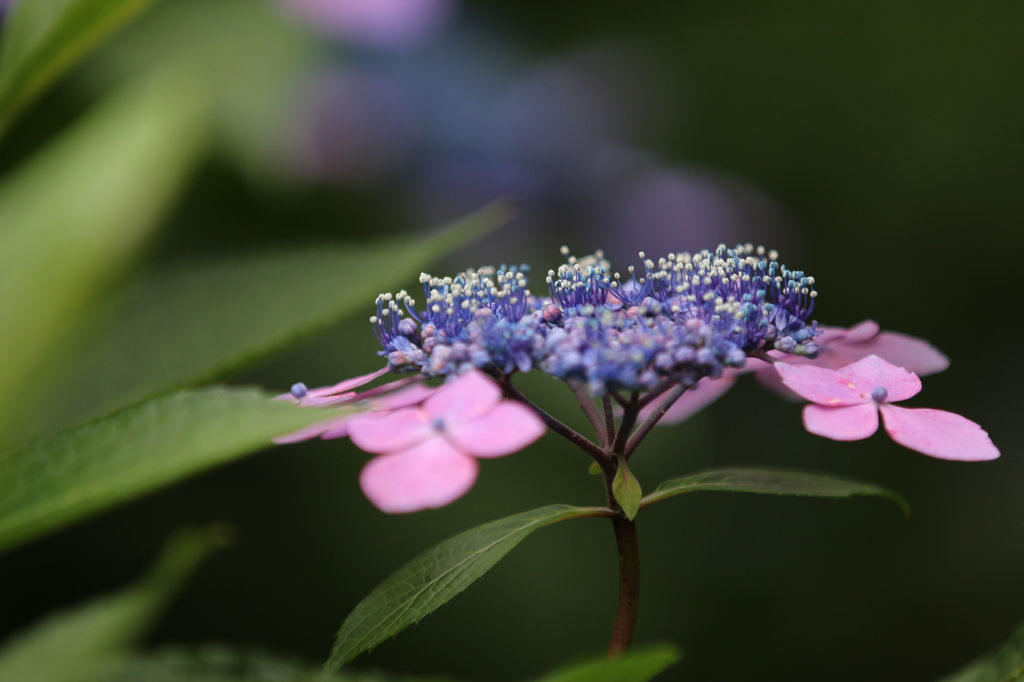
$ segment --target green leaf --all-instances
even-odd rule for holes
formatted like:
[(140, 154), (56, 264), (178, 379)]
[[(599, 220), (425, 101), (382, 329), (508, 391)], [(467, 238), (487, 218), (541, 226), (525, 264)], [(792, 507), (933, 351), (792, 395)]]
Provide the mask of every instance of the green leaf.
[(591, 475), (598, 475), (602, 474), (602, 469), (600, 465), (596, 462), (592, 462), (588, 469), (588, 473)]
[(477, 527), (451, 538), (422, 554), (404, 566), (382, 583), (357, 605), (341, 626), (329, 659), (325, 665), (325, 672), (334, 672), (361, 653), (369, 650), (431, 613), (482, 576), (515, 546), (540, 527), (567, 519), (598, 515), (598, 510), (561, 505), (552, 505), (512, 516)]
[(943, 678), (937, 682), (1015, 682), (1024, 679), (1024, 624), (1013, 633), (1008, 641), (1000, 648), (976, 660), (966, 667), (947, 677)]
[(618, 466), (612, 486), (613, 495), (630, 522), (634, 519), (639, 510), (642, 497), (642, 489), (634, 475), (629, 470), (625, 459), (621, 454), (618, 458)]
[(175, 394), (147, 402), (108, 417), (0, 452), (0, 550), (7, 549), (112, 505), (160, 488), (200, 471), (270, 445), (270, 439), (327, 417), (331, 411), (301, 409), (287, 402), (269, 400), (269, 395), (255, 389), (213, 389)]
[(50, 616), (28, 631), (18, 635), (0, 650), (0, 680), (23, 682), (92, 682), (97, 675), (118, 661), (125, 653), (128, 646), (143, 634), (163, 606), (192, 572), (205, 555), (223, 542), (223, 532), (217, 528), (179, 532), (173, 537), (149, 574), (137, 584), (118, 593), (98, 599), (77, 608)]
[(535, 682), (647, 682), (681, 659), (681, 655), (676, 647), (666, 644), (660, 644), (643, 647), (636, 647), (624, 656), (610, 660), (603, 656), (583, 661), (560, 669), (541, 678)]
[[(414, 281), (420, 270), (451, 249), (506, 221), (511, 209), (507, 202), (497, 202), (428, 236), (397, 238), (358, 247), (335, 246), (247, 257), (202, 267), (187, 268), (160, 275), (130, 294), (107, 332), (84, 350), (84, 360), (55, 398), (53, 423), (70, 424), (161, 393), (214, 379), (316, 332), (359, 310), (370, 316), (377, 294)], [(370, 333), (365, 317), (360, 324)]]
[(0, 433), (27, 413), (42, 371), (54, 363), (55, 355), (68, 344), (67, 329), (82, 318), (87, 307), (130, 262), (180, 186), (200, 147), (203, 117), (200, 98), (177, 73), (165, 72), (143, 84), (138, 84), (109, 99), (0, 186), (0, 385), (8, 388), (0, 393)]
[(906, 515), (911, 511), (906, 500), (891, 491), (876, 485), (829, 475), (798, 471), (751, 469), (737, 468), (707, 471), (664, 482), (652, 493), (641, 500), (641, 508), (675, 495), (697, 491), (728, 491), (766, 494), (841, 498), (865, 495), (885, 497), (897, 503)]
[(215, 94), (213, 133), (214, 150), (225, 155), (253, 180), (271, 179), (293, 183), (295, 179), (281, 164), (282, 148), (294, 144), (296, 85), (305, 82), (311, 72), (321, 68), (332, 47), (327, 39), (286, 15), (276, 3), (247, 0), (175, 0), (161, 3), (109, 43), (92, 58), (76, 84), (101, 92), (120, 82), (137, 77), (168, 60), (188, 59)]
[(450, 678), (434, 677), (415, 677), (382, 673), (342, 673), (330, 675), (316, 671), (305, 662), (259, 652), (207, 644), (196, 648), (168, 647), (154, 654), (137, 657), (120, 665), (96, 682), (451, 682)]
[(4, 131), (20, 111), (94, 47), (151, 4), (154, 0), (19, 0), (14, 3), (3, 33), (3, 48), (0, 54), (0, 134)]

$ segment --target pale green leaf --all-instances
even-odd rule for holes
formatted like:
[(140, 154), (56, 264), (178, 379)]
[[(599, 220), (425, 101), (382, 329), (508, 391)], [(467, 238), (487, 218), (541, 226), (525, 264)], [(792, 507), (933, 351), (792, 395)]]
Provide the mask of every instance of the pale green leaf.
[(151, 4), (154, 0), (16, 0), (4, 27), (2, 51), (0, 55), (0, 134), (4, 131), (15, 117), (35, 98), (95, 46)]
[(270, 445), (272, 438), (329, 416), (331, 412), (301, 409), (286, 401), (269, 401), (269, 395), (254, 389), (214, 389), (179, 393), (155, 399), (98, 420), (0, 452), (0, 550), (6, 549), (107, 507), (167, 485), (195, 473)]
[(707, 471), (664, 482), (652, 493), (643, 499), (641, 508), (675, 495), (698, 491), (728, 491), (783, 495), (844, 498), (863, 495), (869, 495), (887, 498), (899, 504), (905, 513), (909, 514), (909, 506), (903, 498), (889, 490), (876, 485), (829, 475), (798, 471), (749, 469), (737, 468)]
[(603, 656), (586, 660), (567, 666), (542, 677), (535, 682), (647, 682), (681, 659), (681, 655), (676, 647), (666, 644), (659, 644), (633, 648), (627, 655), (610, 660)]
[(161, 3), (98, 52), (77, 82), (95, 91), (105, 91), (114, 84), (143, 74), (165, 61), (186, 58), (214, 92), (214, 146), (255, 180), (267, 176), (294, 181), (294, 169), (281, 162), (283, 148), (294, 145), (296, 111), (303, 101), (301, 86), (329, 58), (331, 47), (325, 37), (294, 20), (275, 3), (246, 0), (175, 0)]
[(67, 331), (84, 313), (89, 303), (112, 282), (134, 256), (180, 186), (200, 147), (203, 116), (200, 97), (178, 73), (164, 72), (144, 83), (132, 86), (100, 105), (83, 120), (0, 185), (0, 387), (0, 434), (26, 414), (41, 373), (68, 343)]
[(382, 583), (357, 605), (341, 626), (329, 659), (325, 665), (325, 671), (334, 672), (361, 653), (369, 650), (431, 613), (482, 576), (514, 547), (539, 527), (567, 519), (598, 515), (604, 511), (561, 505), (552, 505), (512, 516), (477, 527), (451, 538), (422, 554), (404, 566)]
[(54, 423), (72, 423), (166, 391), (211, 380), (324, 328), (357, 311), (364, 314), (360, 324), (370, 334), (369, 318), (377, 294), (415, 282), (420, 270), (452, 248), (507, 220), (511, 209), (509, 203), (497, 202), (426, 237), (407, 236), (360, 246), (332, 246), (249, 257), (159, 274), (123, 301), (121, 313), (110, 324), (106, 333), (85, 349), (80, 367), (64, 385), (52, 405)]
[(642, 490), (638, 481), (628, 468), (625, 458), (621, 456), (618, 459), (618, 466), (612, 486), (612, 494), (630, 522), (634, 519), (640, 507), (642, 496)]
[(1000, 648), (978, 659), (959, 671), (938, 681), (939, 682), (1017, 682), (1024, 679), (1024, 626), (1021, 626), (1013, 633), (1008, 641)]
[(129, 645), (143, 635), (162, 607), (210, 550), (220, 544), (222, 534), (218, 528), (180, 532), (174, 536), (149, 574), (137, 584), (116, 594), (97, 599), (80, 607), (53, 615), (8, 642), (0, 651), (0, 680), (15, 682), (89, 682), (124, 656)]

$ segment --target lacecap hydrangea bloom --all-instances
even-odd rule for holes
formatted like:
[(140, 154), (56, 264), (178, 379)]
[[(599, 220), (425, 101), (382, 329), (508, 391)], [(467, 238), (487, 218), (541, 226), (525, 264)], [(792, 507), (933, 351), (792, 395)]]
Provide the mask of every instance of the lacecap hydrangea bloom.
[(561, 379), (582, 381), (595, 397), (611, 391), (651, 391), (666, 381), (690, 387), (704, 376), (719, 376), (727, 367), (743, 367), (749, 354), (764, 347), (814, 358), (819, 350), (813, 338), (820, 333), (808, 321), (816, 295), (813, 278), (778, 264), (775, 253), (748, 245), (709, 252), (672, 254), (655, 262), (642, 256), (644, 273), (639, 275), (629, 268), (630, 278), (624, 283), (600, 252), (580, 260), (565, 253), (568, 263), (548, 272), (546, 295), (536, 296), (527, 287), (528, 266), (485, 268), (442, 279), (422, 274), (423, 298), (420, 304), (406, 291), (379, 296), (372, 324), (393, 372), (418, 372), (427, 377), (445, 377), (476, 369), (499, 376), (539, 369)]
[[(647, 433), (662, 420), (680, 421), (724, 393), (738, 374), (751, 371), (779, 376), (801, 397), (815, 401), (819, 393), (793, 387), (805, 365), (820, 372), (841, 370), (846, 360), (887, 353), (924, 373), (944, 369), (949, 360), (922, 340), (881, 330), (871, 321), (850, 329), (820, 328), (810, 319), (817, 294), (814, 278), (783, 266), (775, 253), (749, 244), (695, 253), (673, 253), (655, 261), (640, 253), (640, 269), (628, 268), (626, 278), (614, 271), (601, 252), (578, 259), (563, 247), (564, 264), (547, 273), (542, 293), (531, 292), (528, 266), (483, 268), (444, 278), (421, 274), (422, 297), (404, 291), (378, 296), (371, 323), (388, 366), (377, 372), (322, 389), (309, 390), (299, 383), (284, 397), (309, 406), (349, 404), (358, 410), (281, 438), (278, 442), (350, 436), (356, 445), (379, 456), (368, 464), (360, 478), (364, 492), (382, 511), (404, 512), (445, 505), (467, 492), (477, 476), (476, 458), (506, 455), (530, 444), (549, 428), (590, 454), (610, 486)], [(597, 442), (582, 436), (529, 401), (512, 383), (516, 373), (542, 371), (567, 383), (594, 427)], [(999, 454), (980, 427), (959, 416), (958, 433), (970, 433), (939, 453), (932, 444), (955, 420), (922, 418), (915, 421), (916, 436), (895, 439), (910, 448), (947, 459), (989, 459)], [(820, 415), (818, 406), (809, 406), (808, 429), (824, 436), (842, 432), (839, 423), (853, 414), (856, 434), (871, 435), (869, 411), (881, 408), (888, 424), (906, 415), (872, 392), (895, 374), (884, 373), (866, 394), (842, 406), (852, 409)], [(404, 378), (362, 393), (352, 390), (379, 377), (387, 370)], [(432, 378), (446, 382), (436, 390), (421, 383)], [(827, 418), (833, 431), (811, 427)]]

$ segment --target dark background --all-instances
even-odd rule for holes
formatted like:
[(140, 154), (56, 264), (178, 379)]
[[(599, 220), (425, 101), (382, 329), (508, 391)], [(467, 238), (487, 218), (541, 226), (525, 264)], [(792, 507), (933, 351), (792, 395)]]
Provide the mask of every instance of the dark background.
[[(860, 443), (833, 443), (802, 431), (799, 410), (747, 382), (685, 425), (658, 430), (642, 448), (634, 470), (644, 487), (703, 467), (744, 464), (808, 468), (874, 481), (906, 495), (914, 509), (908, 520), (890, 503), (873, 499), (842, 501), (703, 494), (673, 498), (639, 517), (643, 575), (638, 642), (671, 641), (686, 649), (685, 660), (662, 678), (709, 681), (934, 680), (1001, 641), (1024, 616), (1024, 514), (1019, 343), (1024, 139), (1024, 4), (1017, 2), (753, 2), (533, 3), (481, 0), (461, 5), (430, 46), (389, 53), (331, 44), (311, 71), (358, 69), (406, 89), (406, 149), (378, 170), (375, 138), (357, 126), (351, 135), (370, 149), (344, 172), (296, 170), (286, 162), (246, 168), (225, 154), (211, 154), (138, 272), (186, 259), (312, 242), (356, 240), (428, 227), (503, 193), (526, 201), (518, 218), (500, 232), (451, 256), (439, 273), (490, 263), (530, 261), (538, 274), (557, 265), (562, 242), (581, 254), (606, 245), (622, 269), (636, 250), (713, 248), (720, 239), (763, 242), (818, 279), (818, 321), (846, 327), (864, 319), (930, 340), (953, 359), (910, 404), (952, 410), (983, 424), (1004, 456), (991, 464), (944, 463), (901, 448), (881, 434)], [(273, 448), (17, 550), (0, 561), (0, 632), (12, 633), (50, 610), (123, 585), (142, 571), (172, 528), (224, 519), (237, 527), (238, 542), (208, 561), (151, 638), (152, 643), (226, 640), (323, 660), (342, 618), (376, 583), (417, 553), (466, 528), (546, 503), (600, 504), (603, 490), (584, 457), (550, 434), (514, 457), (484, 462), (479, 482), (467, 496), (444, 510), (385, 517), (362, 498), (356, 477), (367, 456), (343, 440)], [(476, 680), (517, 680), (606, 645), (614, 612), (617, 563), (607, 522), (583, 519), (540, 530), (455, 601), (357, 662), (363, 665)], [(229, 380), (282, 390), (295, 381), (324, 385), (380, 366), (370, 328), (363, 315)], [(89, 103), (96, 57), (44, 101), (18, 128), (0, 163), (9, 168)], [(523, 382), (527, 392), (570, 420), (578, 418), (568, 392), (539, 374)], [(465, 99), (471, 84), (511, 83), (518, 95), (485, 104)], [(442, 51), (455, 44), (463, 50), (431, 72), (421, 50)], [(333, 135), (310, 124), (295, 133), (314, 146)], [(580, 77), (601, 96), (559, 99), (577, 84)], [(608, 158), (619, 159), (596, 180), (590, 172)], [(160, 8), (143, 22), (160, 23)]]

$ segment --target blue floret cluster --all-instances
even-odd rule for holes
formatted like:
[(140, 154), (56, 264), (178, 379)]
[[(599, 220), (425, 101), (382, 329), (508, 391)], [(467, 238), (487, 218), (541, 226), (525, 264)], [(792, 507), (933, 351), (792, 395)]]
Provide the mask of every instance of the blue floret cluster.
[(631, 267), (624, 281), (599, 252), (583, 258), (572, 257), (563, 246), (566, 263), (547, 273), (547, 296), (534, 296), (528, 288), (528, 266), (473, 269), (446, 279), (422, 274), (423, 300), (419, 303), (406, 292), (379, 295), (371, 322), (393, 372), (420, 372), (431, 377), (455, 375), (473, 369), (504, 375), (538, 369), (562, 379), (582, 381), (595, 396), (614, 390), (645, 391), (670, 382), (689, 386), (706, 376), (719, 376), (726, 367), (742, 367), (750, 354), (768, 349), (814, 357), (818, 354), (816, 323), (808, 323), (816, 295), (813, 278), (780, 265), (776, 253), (750, 244), (695, 253), (673, 253), (655, 262), (641, 253), (642, 273)]

